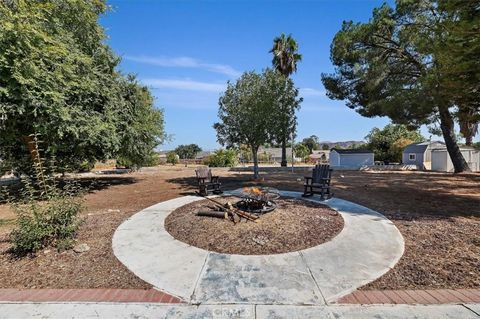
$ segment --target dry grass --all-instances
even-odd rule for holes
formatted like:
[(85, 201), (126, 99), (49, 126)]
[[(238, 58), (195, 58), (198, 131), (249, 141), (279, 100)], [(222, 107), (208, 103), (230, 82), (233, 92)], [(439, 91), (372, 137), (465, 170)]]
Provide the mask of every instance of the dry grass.
[[(414, 172), (334, 172), (333, 183), (335, 196), (356, 202), (383, 213), (394, 222), (403, 234), (406, 244), (405, 254), (395, 268), (365, 288), (467, 288), (480, 287), (480, 240), (478, 235), (480, 227), (480, 174), (458, 175)], [(6, 252), (9, 246), (8, 234), (13, 226), (10, 220), (16, 216), (5, 206), (0, 206), (0, 287), (73, 288), (109, 287), (114, 288), (145, 288), (149, 286), (131, 273), (114, 257), (111, 246), (111, 240), (114, 230), (127, 218), (141, 209), (161, 201), (192, 193), (195, 188), (194, 168), (164, 166), (142, 172), (114, 177), (97, 178), (97, 188), (86, 196), (87, 210), (84, 214), (85, 222), (78, 235), (78, 243), (87, 243), (92, 248), (87, 253), (77, 254), (71, 251), (60, 253), (50, 250), (42, 251), (34, 258), (14, 259)], [(265, 180), (259, 184), (289, 190), (302, 191), (303, 172), (264, 173)], [(250, 181), (251, 173), (218, 169), (214, 171), (221, 176), (225, 188), (230, 189), (257, 184)]]

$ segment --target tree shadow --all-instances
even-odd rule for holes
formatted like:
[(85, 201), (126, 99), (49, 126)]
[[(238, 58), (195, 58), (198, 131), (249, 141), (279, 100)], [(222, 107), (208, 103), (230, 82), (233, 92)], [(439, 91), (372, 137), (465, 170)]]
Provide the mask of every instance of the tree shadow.
[[(120, 185), (129, 185), (138, 182), (137, 178), (131, 176), (107, 175), (98, 175), (100, 176), (73, 178), (57, 178), (55, 182), (58, 190), (65, 190), (68, 185), (74, 185), (72, 194), (83, 194), (92, 193), (110, 188), (110, 187)], [(18, 202), (24, 199), (23, 193), (25, 189), (25, 185), (21, 182), (20, 182), (6, 186), (4, 186), (0, 195), (0, 204), (4, 204), (8, 202)]]

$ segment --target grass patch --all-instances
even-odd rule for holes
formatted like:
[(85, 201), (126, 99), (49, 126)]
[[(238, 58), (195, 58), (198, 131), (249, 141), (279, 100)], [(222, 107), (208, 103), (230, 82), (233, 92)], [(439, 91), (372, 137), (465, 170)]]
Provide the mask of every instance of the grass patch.
[(13, 224), (14, 224), (15, 220), (16, 219), (0, 219), (0, 226), (8, 225)]

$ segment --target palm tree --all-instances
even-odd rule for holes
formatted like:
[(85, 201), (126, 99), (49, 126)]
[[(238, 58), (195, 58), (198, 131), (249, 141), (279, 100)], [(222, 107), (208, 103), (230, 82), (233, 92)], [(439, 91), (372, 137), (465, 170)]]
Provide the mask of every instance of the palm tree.
[[(297, 62), (301, 61), (302, 57), (298, 52), (298, 44), (291, 35), (286, 36), (283, 32), (279, 37), (275, 37), (273, 47), (269, 52), (273, 54), (272, 64), (276, 70), (284, 76), (286, 81), (291, 74), (296, 72), (297, 68)], [(287, 167), (286, 152), (286, 143), (291, 131), (287, 124), (285, 126), (285, 131), (281, 135), (282, 157), (281, 166)]]

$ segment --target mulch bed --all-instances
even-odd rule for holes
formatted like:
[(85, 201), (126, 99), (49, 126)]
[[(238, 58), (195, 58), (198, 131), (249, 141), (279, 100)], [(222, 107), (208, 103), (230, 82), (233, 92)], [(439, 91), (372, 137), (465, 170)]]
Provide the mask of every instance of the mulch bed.
[[(173, 237), (188, 244), (211, 251), (222, 253), (248, 255), (258, 255), (275, 254), (296, 251), (315, 246), (330, 240), (338, 234), (343, 228), (343, 218), (335, 211), (324, 205), (293, 199), (281, 198), (276, 200), (277, 207), (274, 211), (261, 215), (257, 222), (243, 222), (235, 224), (229, 220), (211, 217), (197, 216), (196, 211), (212, 210), (210, 201), (204, 200), (185, 205), (172, 212), (165, 220), (165, 228)], [(240, 199), (234, 197), (224, 197), (217, 199), (223, 203), (229, 202), (234, 203)]]

